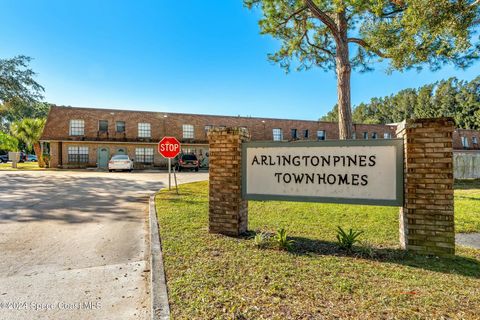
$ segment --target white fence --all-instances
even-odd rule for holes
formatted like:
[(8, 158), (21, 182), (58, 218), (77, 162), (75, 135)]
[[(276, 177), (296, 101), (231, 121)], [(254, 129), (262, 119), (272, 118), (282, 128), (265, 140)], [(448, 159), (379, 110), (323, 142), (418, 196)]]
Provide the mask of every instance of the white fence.
[(453, 157), (454, 159), (454, 178), (459, 179), (480, 178), (480, 151), (454, 151)]

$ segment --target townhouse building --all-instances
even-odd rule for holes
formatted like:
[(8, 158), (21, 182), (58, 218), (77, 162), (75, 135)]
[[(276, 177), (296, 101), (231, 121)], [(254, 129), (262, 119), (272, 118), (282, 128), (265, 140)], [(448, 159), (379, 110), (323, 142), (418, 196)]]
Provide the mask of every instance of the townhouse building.
[[(333, 122), (263, 118), (234, 116), (223, 116), (161, 112), (155, 112), (54, 106), (50, 110), (41, 140), (42, 145), (48, 144), (50, 155), (50, 167), (67, 168), (95, 167), (106, 168), (111, 157), (116, 154), (128, 154), (134, 161), (135, 168), (166, 167), (166, 161), (157, 151), (157, 143), (165, 136), (175, 136), (182, 144), (182, 153), (195, 153), (203, 165), (208, 165), (208, 130), (213, 127), (243, 127), (249, 131), (252, 141), (287, 141), (308, 140), (312, 141), (332, 139), (338, 139), (338, 124)], [(354, 139), (387, 139), (395, 137), (396, 125), (383, 125), (357, 124), (354, 128)], [(466, 138), (469, 143), (468, 148), (478, 148), (478, 136), (476, 131), (456, 131), (457, 147), (462, 148)]]

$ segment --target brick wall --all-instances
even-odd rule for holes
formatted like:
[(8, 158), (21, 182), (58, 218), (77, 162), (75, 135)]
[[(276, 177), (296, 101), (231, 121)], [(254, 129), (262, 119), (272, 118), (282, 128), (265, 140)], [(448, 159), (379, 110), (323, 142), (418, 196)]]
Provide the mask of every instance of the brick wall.
[[(458, 150), (464, 149), (473, 150), (479, 150), (480, 148), (479, 141), (480, 143), (480, 132), (476, 130), (458, 129), (456, 129), (453, 134), (453, 149)], [(466, 138), (468, 144), (467, 148), (462, 145), (462, 137)]]
[(455, 250), (453, 183), (453, 159), (452, 138), (454, 130), (454, 121), (448, 117), (439, 119), (421, 119), (413, 121), (409, 121), (398, 127), (397, 136), (404, 137), (405, 143), (404, 176), (404, 186), (405, 190), (404, 205), (400, 210), (400, 241), (403, 248), (413, 251), (427, 254), (444, 255), (454, 254)]
[[(273, 129), (278, 128), (282, 129), (284, 140), (291, 140), (291, 129), (297, 129), (298, 140), (317, 140), (317, 131), (325, 130), (327, 139), (338, 139), (338, 124), (331, 122), (264, 118), (217, 116), (207, 115), (117, 110), (64, 107), (54, 106), (50, 111), (42, 138), (43, 141), (66, 140), (91, 141), (156, 142), (164, 136), (174, 136), (183, 143), (208, 143), (207, 138), (206, 126), (247, 127), (253, 141), (273, 140)], [(383, 139), (385, 133), (389, 133), (394, 139), (397, 126), (356, 124), (354, 130), (357, 139), (362, 139), (366, 132), (370, 140), (375, 132), (379, 140)], [(469, 145), (467, 149), (480, 149), (480, 144), (473, 144), (473, 136), (480, 142), (480, 131), (472, 130), (457, 129), (453, 135), (453, 149), (465, 149), (462, 145), (461, 139), (462, 135), (467, 138)], [(85, 120), (85, 135), (80, 137), (69, 136), (69, 122), (73, 119)], [(152, 138), (138, 139), (138, 125), (142, 122), (151, 123)], [(182, 124), (189, 124), (194, 126), (194, 139), (183, 139)], [(117, 133), (115, 129), (115, 121), (124, 121), (126, 125), (125, 133)], [(100, 133), (98, 129), (100, 120), (108, 120), (108, 133)], [(304, 137), (304, 130), (308, 130), (308, 138)]]
[[(72, 168), (95, 167), (97, 166), (98, 149), (103, 148), (107, 148), (109, 151), (109, 158), (118, 153), (119, 149), (123, 149), (130, 158), (136, 160), (136, 148), (153, 148), (154, 162), (152, 165), (148, 164), (143, 164), (135, 161), (134, 166), (137, 169), (153, 167), (167, 167), (167, 159), (162, 157), (157, 151), (157, 143), (123, 143), (105, 142), (67, 141), (60, 144), (59, 142), (52, 142), (50, 145), (50, 167), (55, 168), (60, 166), (66, 168)], [(68, 147), (88, 147), (88, 163), (83, 163), (81, 164), (68, 162)], [(184, 144), (182, 146), (182, 150), (187, 153), (194, 153), (198, 155), (200, 160), (205, 156), (208, 151), (208, 145), (202, 145), (196, 144), (192, 145)], [(60, 154), (63, 162), (60, 165)]]
[[(41, 140), (113, 141), (150, 142), (157, 142), (164, 136), (174, 136), (184, 143), (207, 143), (207, 132), (204, 126), (246, 127), (251, 134), (253, 140), (273, 140), (273, 128), (282, 128), (284, 140), (291, 140), (291, 129), (297, 129), (298, 140), (317, 140), (317, 131), (325, 130), (327, 139), (338, 139), (338, 124), (330, 122), (243, 117), (216, 116), (206, 115), (117, 110), (62, 107), (52, 107)], [(377, 125), (355, 125), (355, 131), (358, 139), (363, 139), (363, 133), (367, 132), (370, 140), (375, 132), (379, 139), (383, 139), (385, 133), (390, 133), (394, 138), (395, 126)], [(69, 122), (74, 119), (85, 120), (85, 136), (69, 136)], [(138, 139), (138, 123), (151, 123), (151, 139)], [(183, 124), (194, 125), (194, 139), (183, 139)], [(108, 120), (108, 133), (99, 133), (99, 120)], [(125, 133), (116, 133), (115, 126), (116, 121), (125, 121)], [(308, 138), (304, 137), (304, 130), (308, 130)]]
[(209, 232), (237, 236), (247, 231), (248, 204), (246, 200), (242, 200), (241, 189), (241, 162), (242, 152), (241, 143), (249, 140), (250, 138), (246, 130), (235, 128), (226, 128), (222, 129), (214, 129), (210, 131), (209, 136), (210, 163), (209, 184)]

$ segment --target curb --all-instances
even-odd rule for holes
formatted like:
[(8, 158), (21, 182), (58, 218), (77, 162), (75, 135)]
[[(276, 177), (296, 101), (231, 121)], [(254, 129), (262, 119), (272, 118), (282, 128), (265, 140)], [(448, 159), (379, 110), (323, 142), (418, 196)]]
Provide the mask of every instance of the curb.
[(150, 259), (151, 279), (150, 283), (151, 303), (151, 320), (166, 320), (170, 319), (170, 312), (164, 267), (159, 232), (155, 203), (155, 194), (149, 197), (149, 216), (150, 238)]

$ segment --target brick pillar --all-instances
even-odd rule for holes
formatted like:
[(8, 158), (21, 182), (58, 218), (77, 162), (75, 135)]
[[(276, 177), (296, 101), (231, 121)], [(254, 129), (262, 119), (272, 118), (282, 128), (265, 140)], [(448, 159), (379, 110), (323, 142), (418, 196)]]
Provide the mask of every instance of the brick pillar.
[(247, 231), (248, 203), (246, 200), (242, 200), (241, 191), (241, 160), (242, 152), (241, 143), (250, 140), (249, 136), (246, 130), (238, 128), (213, 128), (208, 132), (209, 145), (209, 232), (237, 236)]
[(454, 130), (454, 121), (450, 118), (441, 118), (439, 119), (430, 119), (408, 120), (399, 126), (397, 130), (397, 137), (403, 137), (405, 142), (404, 161), (404, 205), (400, 210), (400, 240), (402, 248), (420, 253), (438, 255), (449, 255), (455, 253), (453, 168), (453, 160), (452, 137)]

